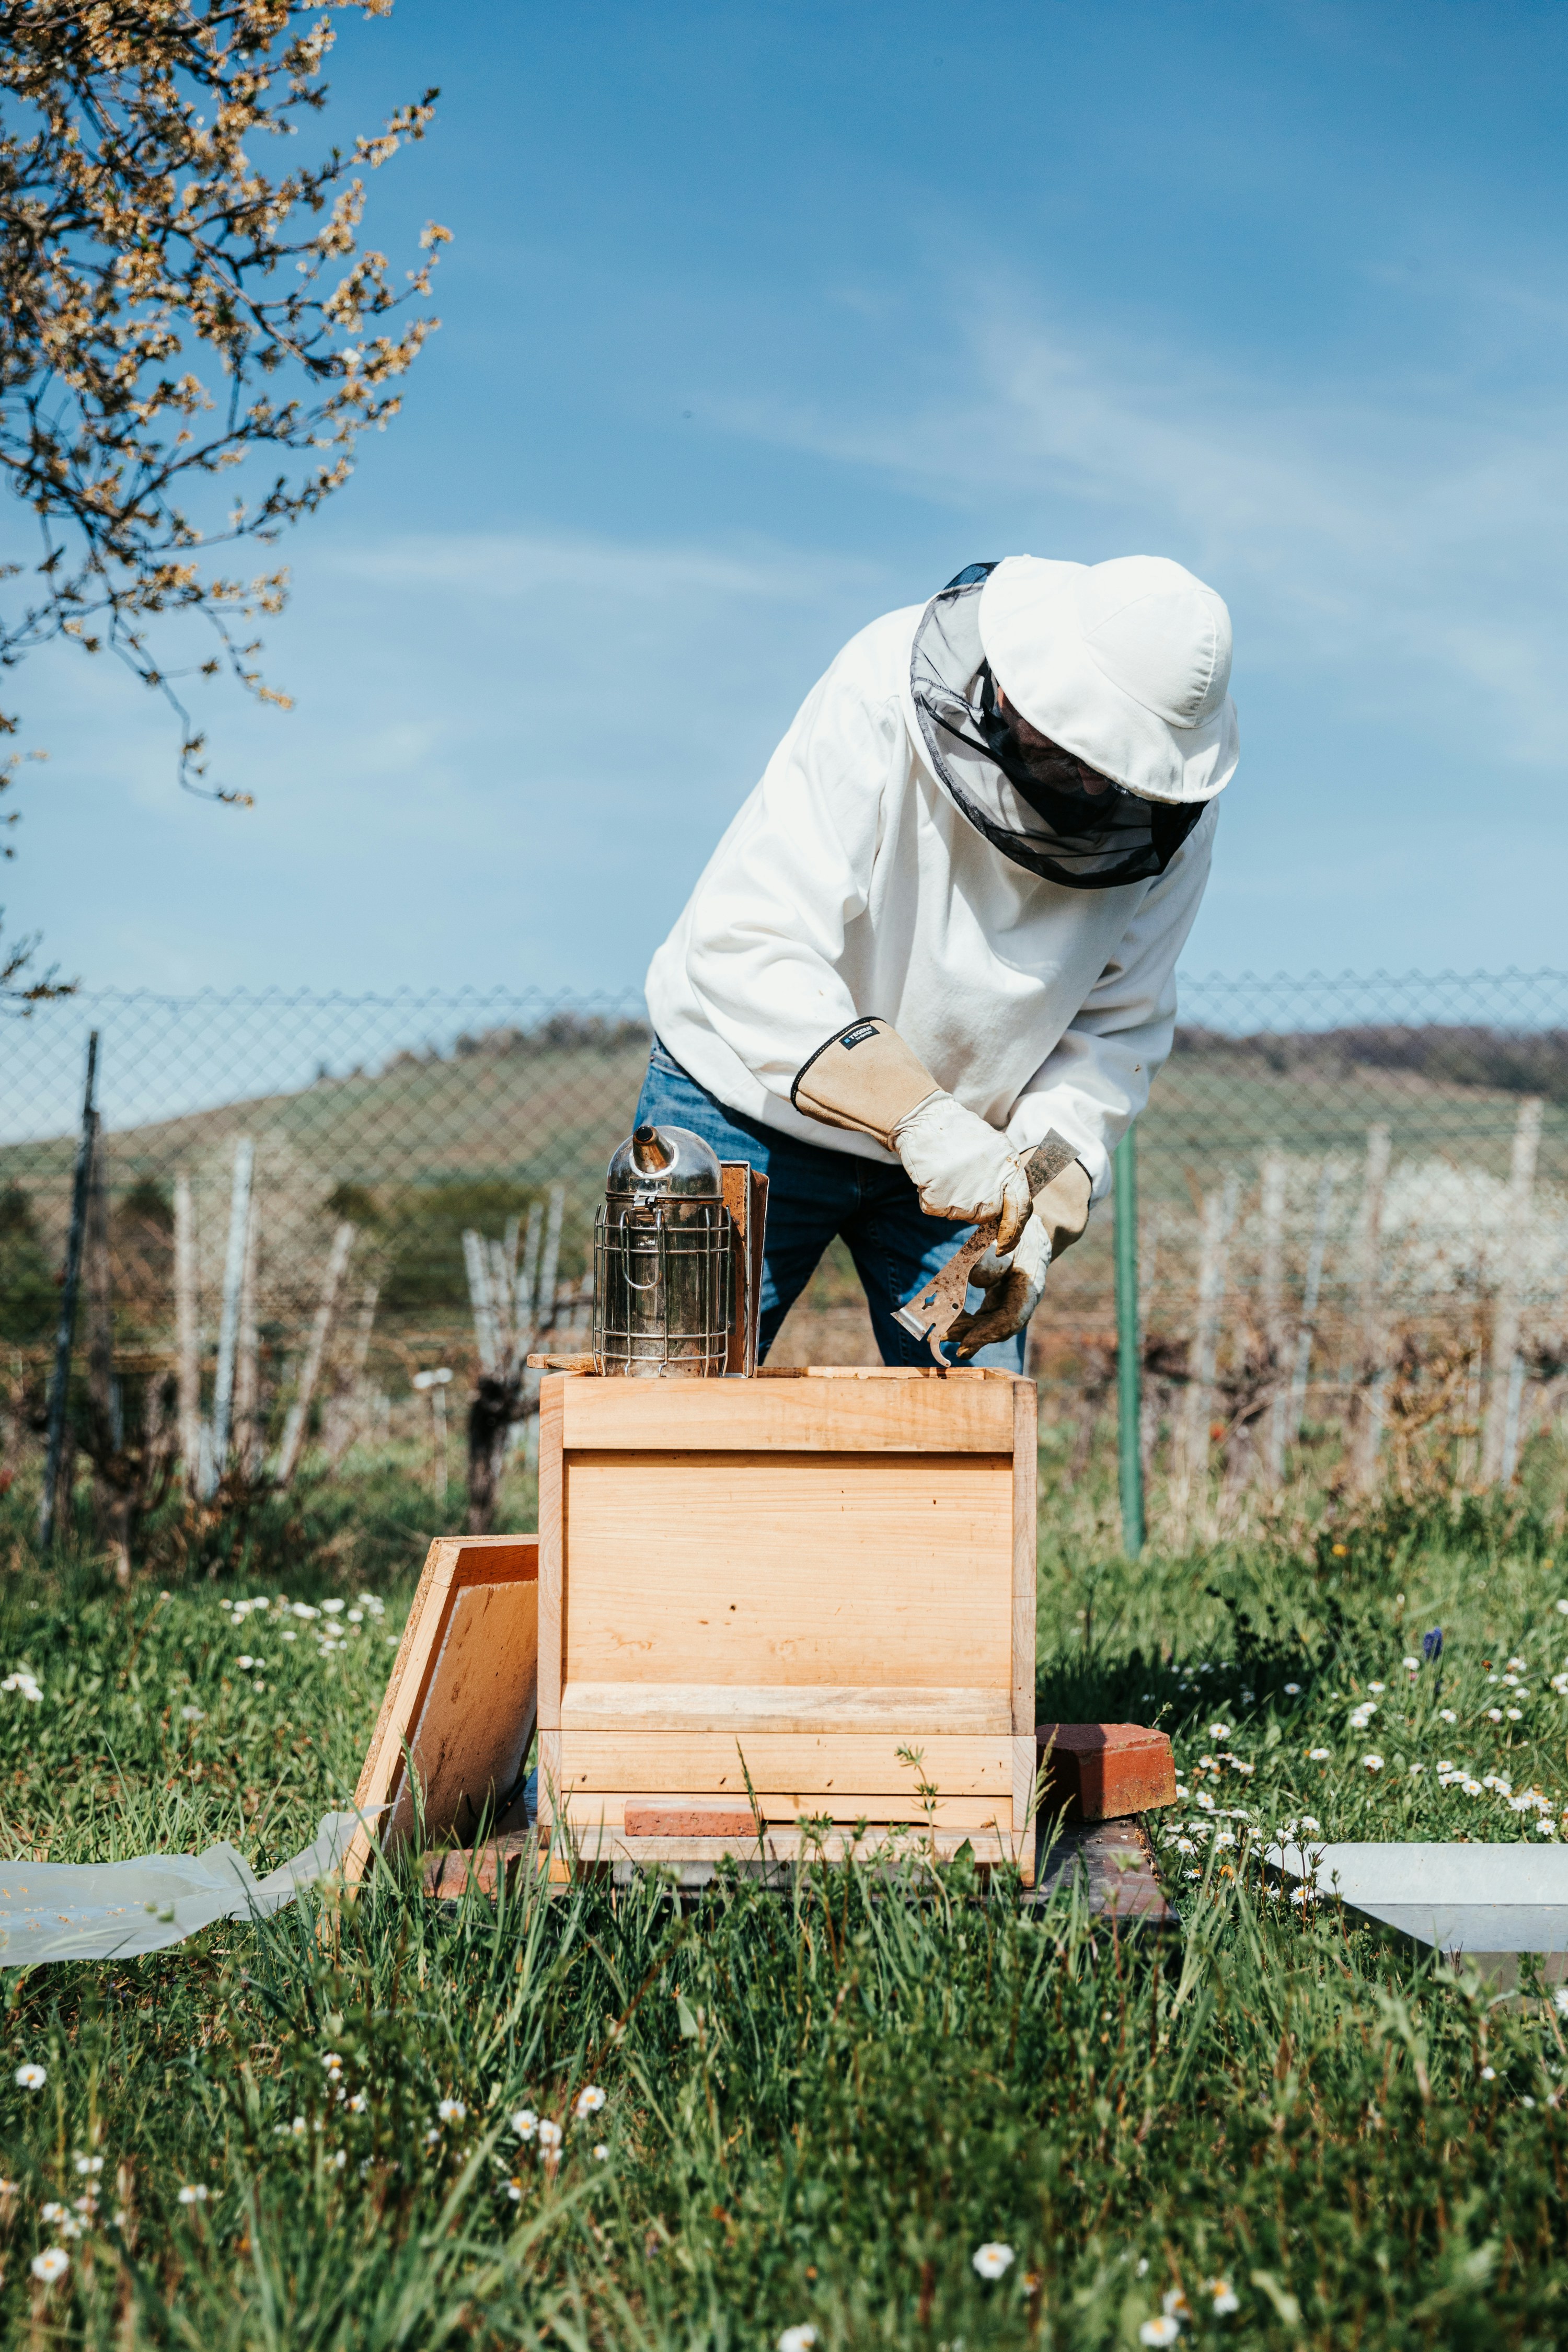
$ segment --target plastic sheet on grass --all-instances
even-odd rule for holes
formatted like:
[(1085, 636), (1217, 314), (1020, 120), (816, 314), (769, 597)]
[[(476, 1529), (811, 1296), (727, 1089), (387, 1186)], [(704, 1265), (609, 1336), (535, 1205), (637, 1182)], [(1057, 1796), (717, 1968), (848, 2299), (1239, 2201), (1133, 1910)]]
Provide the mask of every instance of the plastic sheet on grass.
[(219, 1920), (270, 1916), (338, 1866), (362, 1817), (355, 1811), (323, 1815), (314, 1843), (259, 1880), (238, 1850), (228, 1842), (216, 1843), (198, 1854), (147, 1855), (112, 1864), (61, 1864), (20, 1861), (0, 1862), (0, 1967), (32, 1965), (49, 1960), (126, 1959), (175, 1944)]

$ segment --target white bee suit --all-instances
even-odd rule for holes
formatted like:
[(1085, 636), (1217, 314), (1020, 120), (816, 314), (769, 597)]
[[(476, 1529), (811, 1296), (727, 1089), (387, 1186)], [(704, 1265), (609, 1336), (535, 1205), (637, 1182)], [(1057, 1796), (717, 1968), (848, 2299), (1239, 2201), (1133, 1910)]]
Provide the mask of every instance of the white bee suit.
[(694, 1078), (730, 1108), (820, 1148), (896, 1164), (896, 1154), (869, 1137), (829, 1126), (792, 1108), (791, 1083), (824, 1043), (863, 1016), (886, 1019), (942, 1088), (1026, 1150), (1054, 1129), (1078, 1149), (1099, 1196), (1109, 1185), (1110, 1151), (1141, 1108), (1171, 1047), (1176, 1004), (1173, 973), (1207, 878), (1217, 810), (1207, 805), (1162, 874), (1101, 889), (1067, 887), (1015, 864), (965, 818), (938, 778), (910, 698), (911, 650), (927, 605), (879, 618), (848, 643), (806, 699), (763, 776), (724, 835), (647, 975), (647, 1006), (656, 1033)]

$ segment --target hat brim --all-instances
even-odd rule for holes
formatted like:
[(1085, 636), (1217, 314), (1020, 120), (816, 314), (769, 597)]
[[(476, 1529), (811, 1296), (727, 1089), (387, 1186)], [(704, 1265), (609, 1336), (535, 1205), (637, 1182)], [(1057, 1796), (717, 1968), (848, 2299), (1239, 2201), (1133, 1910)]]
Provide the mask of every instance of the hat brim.
[(1225, 789), (1239, 761), (1239, 733), (1235, 707), (1229, 697), (1208, 719), (1190, 730), (1173, 726), (1129, 695), (1097, 665), (1084, 640), (1072, 584), (1081, 566), (1062, 564), (1060, 583), (1041, 594), (1040, 567), (1027, 558), (1001, 562), (985, 581), (979, 601), (978, 627), (987, 662), (1010, 703), (1032, 726), (1097, 771), (1144, 799), (1178, 804), (1205, 802)]

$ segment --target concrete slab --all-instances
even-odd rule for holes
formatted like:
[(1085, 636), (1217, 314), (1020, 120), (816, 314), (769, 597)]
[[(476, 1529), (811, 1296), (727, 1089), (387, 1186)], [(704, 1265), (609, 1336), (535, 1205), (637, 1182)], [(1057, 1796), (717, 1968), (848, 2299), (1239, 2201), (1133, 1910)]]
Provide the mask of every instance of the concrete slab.
[(1522, 1957), (1537, 1955), (1543, 1981), (1554, 1985), (1568, 1980), (1568, 1850), (1516, 1842), (1498, 1844), (1355, 1843), (1270, 1847), (1265, 1864), (1285, 1880), (1313, 1885), (1323, 1896), (1338, 1896), (1353, 1914), (1426, 1950), (1473, 1969), (1506, 1991), (1518, 1984)]

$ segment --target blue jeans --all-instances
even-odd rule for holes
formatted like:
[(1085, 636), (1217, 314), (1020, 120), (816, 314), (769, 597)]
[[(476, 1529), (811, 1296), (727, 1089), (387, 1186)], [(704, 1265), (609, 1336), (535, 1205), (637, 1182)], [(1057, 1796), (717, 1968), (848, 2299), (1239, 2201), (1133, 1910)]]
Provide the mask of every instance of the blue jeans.
[[(894, 1366), (931, 1365), (931, 1351), (894, 1320), (894, 1309), (912, 1297), (948, 1259), (973, 1227), (922, 1213), (914, 1187), (902, 1169), (797, 1140), (724, 1106), (701, 1087), (656, 1039), (637, 1112), (637, 1121), (679, 1126), (700, 1134), (723, 1160), (744, 1160), (769, 1179), (758, 1352), (764, 1358), (784, 1320), (835, 1234), (843, 1236), (862, 1283), (883, 1362)], [(979, 1350), (974, 1362), (1018, 1372), (1024, 1369), (1024, 1332)], [(967, 1303), (973, 1310), (984, 1295), (972, 1287)]]

